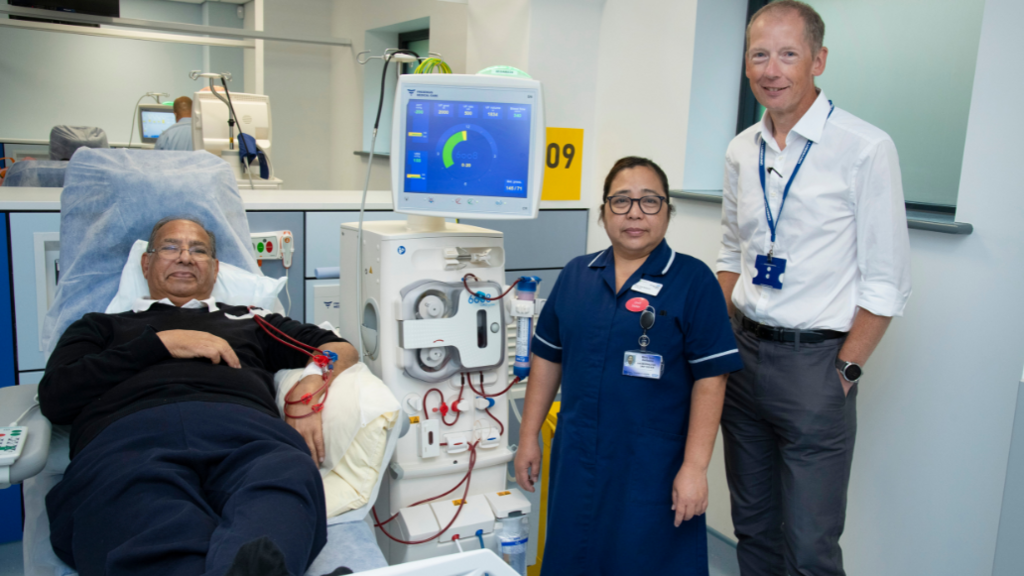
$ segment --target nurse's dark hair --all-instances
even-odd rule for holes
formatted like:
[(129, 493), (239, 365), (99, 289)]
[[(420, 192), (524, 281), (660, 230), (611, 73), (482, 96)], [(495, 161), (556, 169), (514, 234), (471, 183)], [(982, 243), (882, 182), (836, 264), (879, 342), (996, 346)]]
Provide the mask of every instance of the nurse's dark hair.
[(153, 246), (156, 241), (159, 230), (165, 225), (173, 221), (182, 220), (188, 221), (198, 225), (208, 236), (210, 240), (210, 254), (211, 258), (216, 258), (216, 238), (214, 233), (205, 227), (199, 219), (193, 216), (186, 215), (182, 216), (176, 216), (166, 217), (157, 222), (152, 229), (148, 240), (149, 250), (154, 250)]
[(675, 211), (668, 194), (668, 179), (661, 167), (651, 160), (646, 158), (634, 156), (629, 156), (620, 159), (614, 164), (604, 181), (602, 203), (600, 210), (599, 221), (603, 222), (605, 206), (608, 197), (611, 191), (611, 185), (620, 172), (624, 170), (639, 167), (645, 167), (651, 169), (658, 177), (662, 186), (662, 191), (666, 199), (666, 203), (668, 207), (668, 214), (670, 218)]

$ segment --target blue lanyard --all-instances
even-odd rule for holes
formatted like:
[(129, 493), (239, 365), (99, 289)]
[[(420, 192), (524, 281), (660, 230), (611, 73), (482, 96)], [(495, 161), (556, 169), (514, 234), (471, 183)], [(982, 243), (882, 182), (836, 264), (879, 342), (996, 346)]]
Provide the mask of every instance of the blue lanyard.
[[(778, 223), (781, 219), (783, 208), (791, 186), (797, 175), (814, 141), (808, 140), (788, 181), (784, 188), (782, 201), (780, 205), (778, 219), (773, 218), (769, 203), (766, 187), (765, 156), (766, 148), (765, 140), (762, 135), (762, 141), (760, 145), (759, 162), (759, 171), (760, 181), (764, 197), (765, 209), (767, 220), (771, 233), (771, 237), (772, 247), (769, 252), (769, 260), (770, 260), (776, 238), (776, 232)], [(831, 100), (829, 101), (831, 108), (826, 120), (829, 118), (834, 110), (834, 106)]]

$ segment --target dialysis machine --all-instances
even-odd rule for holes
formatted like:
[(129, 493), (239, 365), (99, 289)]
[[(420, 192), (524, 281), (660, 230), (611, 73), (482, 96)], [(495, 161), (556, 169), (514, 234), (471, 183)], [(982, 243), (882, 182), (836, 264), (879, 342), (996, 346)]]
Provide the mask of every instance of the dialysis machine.
[(192, 124), (193, 149), (207, 151), (225, 159), (233, 169), (240, 189), (281, 189), (284, 182), (274, 176), (271, 164), (269, 178), (261, 178), (258, 164), (254, 163), (250, 169), (244, 166), (239, 158), (238, 149), (238, 140), (240, 132), (252, 137), (264, 156), (262, 162), (271, 155), (272, 127), (269, 97), (261, 94), (231, 93), (230, 98), (237, 117), (237, 124), (228, 122), (231, 116), (228, 106), (223, 100), (223, 93), (215, 94), (211, 91), (204, 90), (193, 93)]
[(499, 532), (530, 512), (530, 503), (507, 479), (507, 465), (513, 458), (508, 436), (508, 395), (510, 384), (507, 326), (515, 317), (523, 318), (519, 342), (528, 343), (536, 284), (527, 280), (510, 290), (505, 285), (503, 233), (448, 221), (443, 218), (528, 219), (537, 217), (541, 191), (545, 129), (541, 84), (535, 80), (481, 75), (401, 75), (395, 97), (391, 154), (394, 211), (409, 214), (408, 220), (364, 222), (361, 234), (358, 222), (341, 225), (341, 334), (352, 342), (361, 341), (364, 362), (393, 390), (408, 418), (409, 430), (399, 441), (376, 504), (377, 539), (390, 565), (483, 547), (499, 552)]

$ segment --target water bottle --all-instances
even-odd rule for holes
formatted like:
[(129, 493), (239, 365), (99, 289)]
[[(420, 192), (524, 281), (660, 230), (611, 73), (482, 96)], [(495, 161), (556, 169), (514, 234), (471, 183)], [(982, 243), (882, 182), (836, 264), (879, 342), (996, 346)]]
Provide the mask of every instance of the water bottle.
[(524, 516), (518, 519), (508, 518), (502, 522), (502, 531), (499, 535), (503, 560), (519, 575), (526, 576), (527, 570), (526, 557), (529, 529), (528, 517)]

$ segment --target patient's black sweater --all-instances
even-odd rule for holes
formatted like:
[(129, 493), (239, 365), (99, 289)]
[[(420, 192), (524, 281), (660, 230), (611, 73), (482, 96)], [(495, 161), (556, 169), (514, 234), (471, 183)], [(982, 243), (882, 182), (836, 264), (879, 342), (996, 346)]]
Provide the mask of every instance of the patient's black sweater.
[[(278, 418), (272, 374), (280, 369), (304, 367), (309, 357), (272, 339), (252, 318), (232, 319), (225, 315), (242, 316), (248, 314), (247, 308), (218, 303), (218, 311), (212, 312), (205, 308), (188, 309), (154, 303), (148, 311), (111, 314), (89, 313), (66, 330), (49, 360), (38, 390), (42, 413), (54, 424), (71, 424), (71, 456), (77, 454), (106, 427), (121, 417), (155, 406), (188, 401), (225, 402), (247, 406)], [(208, 359), (174, 359), (157, 335), (160, 331), (176, 329), (204, 331), (225, 339), (237, 355), (242, 368), (236, 370), (223, 362), (215, 365)], [(265, 319), (296, 340), (315, 347), (331, 342), (345, 342), (331, 332), (270, 313)]]

